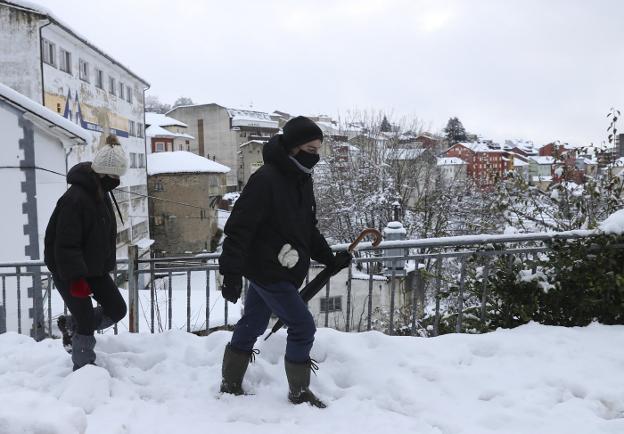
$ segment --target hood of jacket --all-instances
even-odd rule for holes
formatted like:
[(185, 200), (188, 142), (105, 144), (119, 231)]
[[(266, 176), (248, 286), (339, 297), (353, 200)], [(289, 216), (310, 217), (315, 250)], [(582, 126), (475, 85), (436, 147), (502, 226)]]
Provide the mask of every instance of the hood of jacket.
[(282, 144), (282, 134), (278, 135), (274, 135), (263, 147), (262, 153), (265, 164), (270, 164), (275, 166), (286, 175), (298, 178), (308, 178), (310, 175), (301, 171), (289, 157), (288, 153)]
[(96, 175), (91, 168), (91, 162), (84, 162), (77, 164), (70, 169), (67, 175), (67, 181), (69, 184), (81, 186), (90, 193), (97, 194), (99, 187), (96, 179)]

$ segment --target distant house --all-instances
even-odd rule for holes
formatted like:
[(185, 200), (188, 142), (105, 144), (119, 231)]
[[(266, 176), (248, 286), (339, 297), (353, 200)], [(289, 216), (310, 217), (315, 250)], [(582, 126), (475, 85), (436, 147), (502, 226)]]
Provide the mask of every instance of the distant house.
[(155, 242), (151, 249), (154, 253), (162, 255), (180, 255), (215, 250), (218, 234), (218, 217), (217, 210), (220, 199), (226, 192), (226, 178), (229, 168), (213, 161), (186, 151), (174, 151), (148, 154), (148, 182), (150, 218), (150, 232)]
[[(66, 177), (68, 166), (68, 156), (77, 149), (83, 148), (92, 140), (91, 133), (25, 96), (0, 83), (0, 120), (2, 139), (0, 150), (0, 182), (2, 188), (3, 207), (0, 234), (2, 245), (0, 252), (0, 262), (20, 262), (43, 259), (44, 240), (45, 230), (57, 200), (67, 190)], [(8, 287), (3, 289), (3, 299), (0, 305), (0, 333), (8, 330), (17, 331), (17, 317), (13, 314), (7, 322), (5, 305), (17, 306), (17, 293), (10, 278)], [(25, 306), (41, 305), (41, 288), (32, 288), (31, 282), (41, 282), (41, 279), (24, 279), (20, 302)], [(33, 310), (29, 308), (29, 315), (25, 315), (22, 326), (24, 330), (32, 326), (31, 337), (41, 337), (43, 330), (43, 318), (33, 320)], [(26, 273), (41, 273), (39, 267), (26, 267), (21, 270)]]
[(251, 110), (229, 108), (212, 103), (176, 107), (166, 115), (179, 120), (188, 126), (187, 133), (196, 138), (198, 146), (198, 155), (214, 160), (234, 169), (227, 174), (227, 191), (238, 191), (244, 186), (239, 183), (238, 169), (239, 165), (238, 160), (240, 145), (251, 140), (267, 140), (279, 131), (279, 122), (271, 118), (268, 113)]
[(446, 185), (450, 185), (456, 182), (464, 182), (467, 178), (467, 162), (457, 157), (441, 157), (437, 159), (437, 165), (441, 175), (442, 182)]
[(148, 139), (149, 152), (180, 151), (182, 150), (197, 153), (198, 151), (196, 142), (194, 137), (186, 132), (188, 126), (182, 122), (162, 114), (150, 112), (145, 113), (146, 136)]
[(479, 142), (467, 142), (465, 143), (457, 143), (450, 147), (444, 154), (447, 157), (453, 157), (460, 158), (467, 162), (467, 175), (475, 181), (480, 186), (484, 187), (493, 185), (497, 179), (500, 179), (509, 169), (509, 159), (506, 157), (507, 153), (501, 149), (493, 149), (485, 143)]
[(529, 179), (531, 184), (539, 187), (543, 190), (546, 190), (553, 180), (555, 159), (550, 156), (531, 156), (529, 159)]
[(262, 150), (267, 141), (253, 140), (240, 145), (239, 158), (239, 164), (238, 177), (239, 185), (245, 185), (253, 173), (264, 164)]
[(523, 179), (528, 182), (530, 178), (529, 171), (530, 164), (527, 157), (513, 153), (511, 155), (512, 160), (513, 172), (515, 173)]

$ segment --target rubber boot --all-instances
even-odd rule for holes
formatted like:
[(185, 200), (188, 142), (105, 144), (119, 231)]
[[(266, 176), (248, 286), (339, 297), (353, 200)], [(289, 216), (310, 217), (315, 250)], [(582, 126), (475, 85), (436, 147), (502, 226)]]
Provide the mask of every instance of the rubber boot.
[(73, 319), (70, 315), (60, 315), (57, 320), (57, 325), (62, 335), (62, 343), (65, 350), (70, 354), (72, 353), (72, 338), (75, 332), (75, 325)]
[(255, 355), (259, 353), (259, 350), (254, 350), (250, 352), (245, 352), (234, 348), (228, 343), (225, 349), (222, 366), (222, 381), (220, 389), (220, 392), (224, 393), (228, 393), (236, 395), (241, 395), (246, 394), (242, 388), (242, 382), (248, 366), (250, 362), (255, 358)]
[(285, 359), (285, 370), (289, 385), (289, 391), (288, 398), (291, 403), (295, 404), (308, 403), (315, 407), (322, 408), (326, 408), (326, 405), (314, 395), (314, 393), (309, 390), (310, 380), (310, 375), (312, 370), (318, 370), (318, 367), (313, 360), (309, 360), (303, 363), (292, 363)]
[(96, 357), (94, 349), (96, 341), (95, 336), (88, 335), (74, 334), (72, 341), (72, 352), (73, 370), (75, 371), (88, 364), (95, 365), (95, 361)]

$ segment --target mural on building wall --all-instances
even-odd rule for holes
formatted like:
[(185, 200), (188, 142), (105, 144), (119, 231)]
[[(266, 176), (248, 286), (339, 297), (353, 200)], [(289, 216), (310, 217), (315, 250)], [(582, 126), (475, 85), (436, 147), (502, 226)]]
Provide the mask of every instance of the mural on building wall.
[(90, 131), (101, 132), (107, 131), (120, 137), (129, 138), (128, 127), (129, 124), (128, 119), (110, 111), (104, 107), (95, 107), (80, 101), (78, 91), (75, 92), (72, 99), (72, 91), (68, 90), (67, 96), (59, 95), (46, 92), (45, 99), (46, 107), (60, 114), (71, 121)]

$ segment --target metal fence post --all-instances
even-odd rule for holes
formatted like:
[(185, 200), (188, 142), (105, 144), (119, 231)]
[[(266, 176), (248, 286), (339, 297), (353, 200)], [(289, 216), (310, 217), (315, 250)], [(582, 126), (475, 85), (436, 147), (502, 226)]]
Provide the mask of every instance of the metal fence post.
[(138, 308), (138, 247), (135, 245), (128, 245), (128, 295), (129, 327), (129, 331), (132, 333), (139, 333)]
[(456, 333), (461, 333), (463, 316), (464, 312), (464, 290), (466, 274), (466, 259), (464, 256), (461, 263), (460, 282), (458, 300), (458, 314), (456, 324)]

